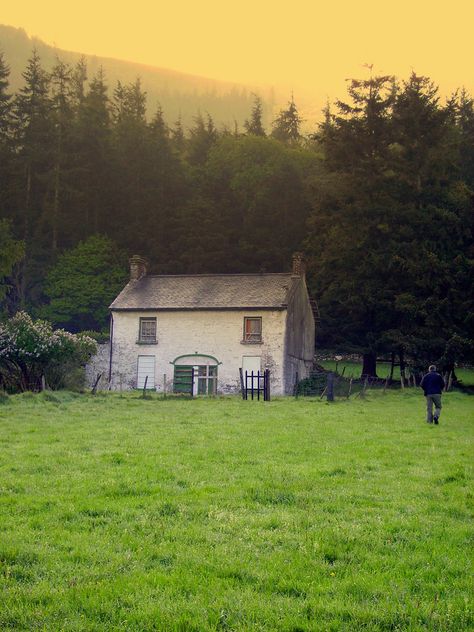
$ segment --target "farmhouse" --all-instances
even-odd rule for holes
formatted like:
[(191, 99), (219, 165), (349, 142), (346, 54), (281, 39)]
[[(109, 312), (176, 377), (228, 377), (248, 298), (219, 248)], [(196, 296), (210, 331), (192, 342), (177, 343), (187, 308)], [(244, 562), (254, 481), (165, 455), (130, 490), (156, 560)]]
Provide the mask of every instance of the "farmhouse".
[(143, 388), (181, 392), (192, 390), (193, 394), (213, 394), (237, 392), (240, 387), (239, 368), (249, 372), (269, 369), (272, 394), (287, 394), (292, 392), (297, 373), (300, 379), (306, 376), (311, 366), (314, 352), (314, 319), (306, 285), (302, 255), (297, 252), (293, 257), (293, 268), (291, 273), (175, 275), (147, 275), (147, 262), (137, 255), (130, 258), (130, 280), (111, 305), (111, 331), (108, 364), (109, 381), (112, 389)]

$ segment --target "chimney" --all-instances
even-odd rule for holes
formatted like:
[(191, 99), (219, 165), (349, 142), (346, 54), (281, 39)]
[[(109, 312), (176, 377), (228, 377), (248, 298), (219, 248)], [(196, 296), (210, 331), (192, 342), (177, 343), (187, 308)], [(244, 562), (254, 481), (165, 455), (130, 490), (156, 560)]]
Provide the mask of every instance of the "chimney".
[(130, 281), (136, 281), (140, 279), (147, 274), (147, 267), (148, 263), (146, 259), (138, 255), (134, 255), (129, 259), (130, 269)]
[(294, 252), (292, 259), (292, 274), (295, 276), (304, 276), (306, 269), (305, 261), (304, 258), (304, 254), (301, 252)]

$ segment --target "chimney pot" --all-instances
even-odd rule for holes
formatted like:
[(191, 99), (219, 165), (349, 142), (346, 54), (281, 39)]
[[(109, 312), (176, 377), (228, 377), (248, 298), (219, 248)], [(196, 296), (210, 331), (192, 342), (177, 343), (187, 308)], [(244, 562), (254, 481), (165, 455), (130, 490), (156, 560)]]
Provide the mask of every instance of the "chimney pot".
[(146, 259), (138, 255), (134, 255), (129, 259), (130, 269), (130, 281), (136, 281), (140, 279), (147, 274), (147, 269), (148, 263)]

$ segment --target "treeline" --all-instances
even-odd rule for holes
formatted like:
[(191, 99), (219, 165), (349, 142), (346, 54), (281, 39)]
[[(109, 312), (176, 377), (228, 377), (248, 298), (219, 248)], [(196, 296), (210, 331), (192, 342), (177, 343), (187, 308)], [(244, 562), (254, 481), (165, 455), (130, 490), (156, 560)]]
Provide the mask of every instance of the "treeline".
[(102, 71), (88, 79), (84, 61), (71, 67), (59, 61), (49, 74), (34, 51), (23, 74), (25, 84), (14, 96), (8, 92), (8, 64), (0, 55), (0, 215), (0, 242), (3, 246), (0, 261), (4, 313), (25, 309), (74, 330), (105, 327), (106, 306), (123, 282), (126, 256), (137, 252), (149, 258), (156, 273), (287, 271), (292, 252), (302, 249), (307, 253), (309, 282), (321, 311), (319, 343), (365, 353), (365, 371), (375, 373), (375, 354), (391, 352), (423, 361), (427, 358), (450, 362), (469, 355), (472, 321), (468, 315), (472, 304), (472, 222), (474, 179), (474, 111), (472, 98), (462, 90), (443, 105), (429, 79), (414, 75), (401, 84), (390, 76), (351, 82), (348, 102), (337, 102), (314, 135), (301, 136), (301, 120), (292, 98), (267, 131), (262, 124), (262, 101), (257, 97), (243, 129), (219, 129), (209, 115), (197, 112), (193, 125), (186, 129), (179, 120), (169, 128), (159, 107), (150, 121), (145, 117), (146, 97), (139, 80), (109, 89)]

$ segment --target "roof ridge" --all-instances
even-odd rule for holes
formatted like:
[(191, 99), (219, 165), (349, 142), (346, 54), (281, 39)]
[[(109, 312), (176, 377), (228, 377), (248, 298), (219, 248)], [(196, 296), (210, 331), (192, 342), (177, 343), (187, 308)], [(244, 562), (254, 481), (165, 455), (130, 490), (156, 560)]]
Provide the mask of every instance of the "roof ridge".
[(194, 278), (199, 277), (233, 277), (256, 276), (292, 276), (292, 272), (262, 272), (258, 273), (213, 273), (191, 274), (148, 274), (141, 279), (150, 278), (177, 278), (190, 277)]

